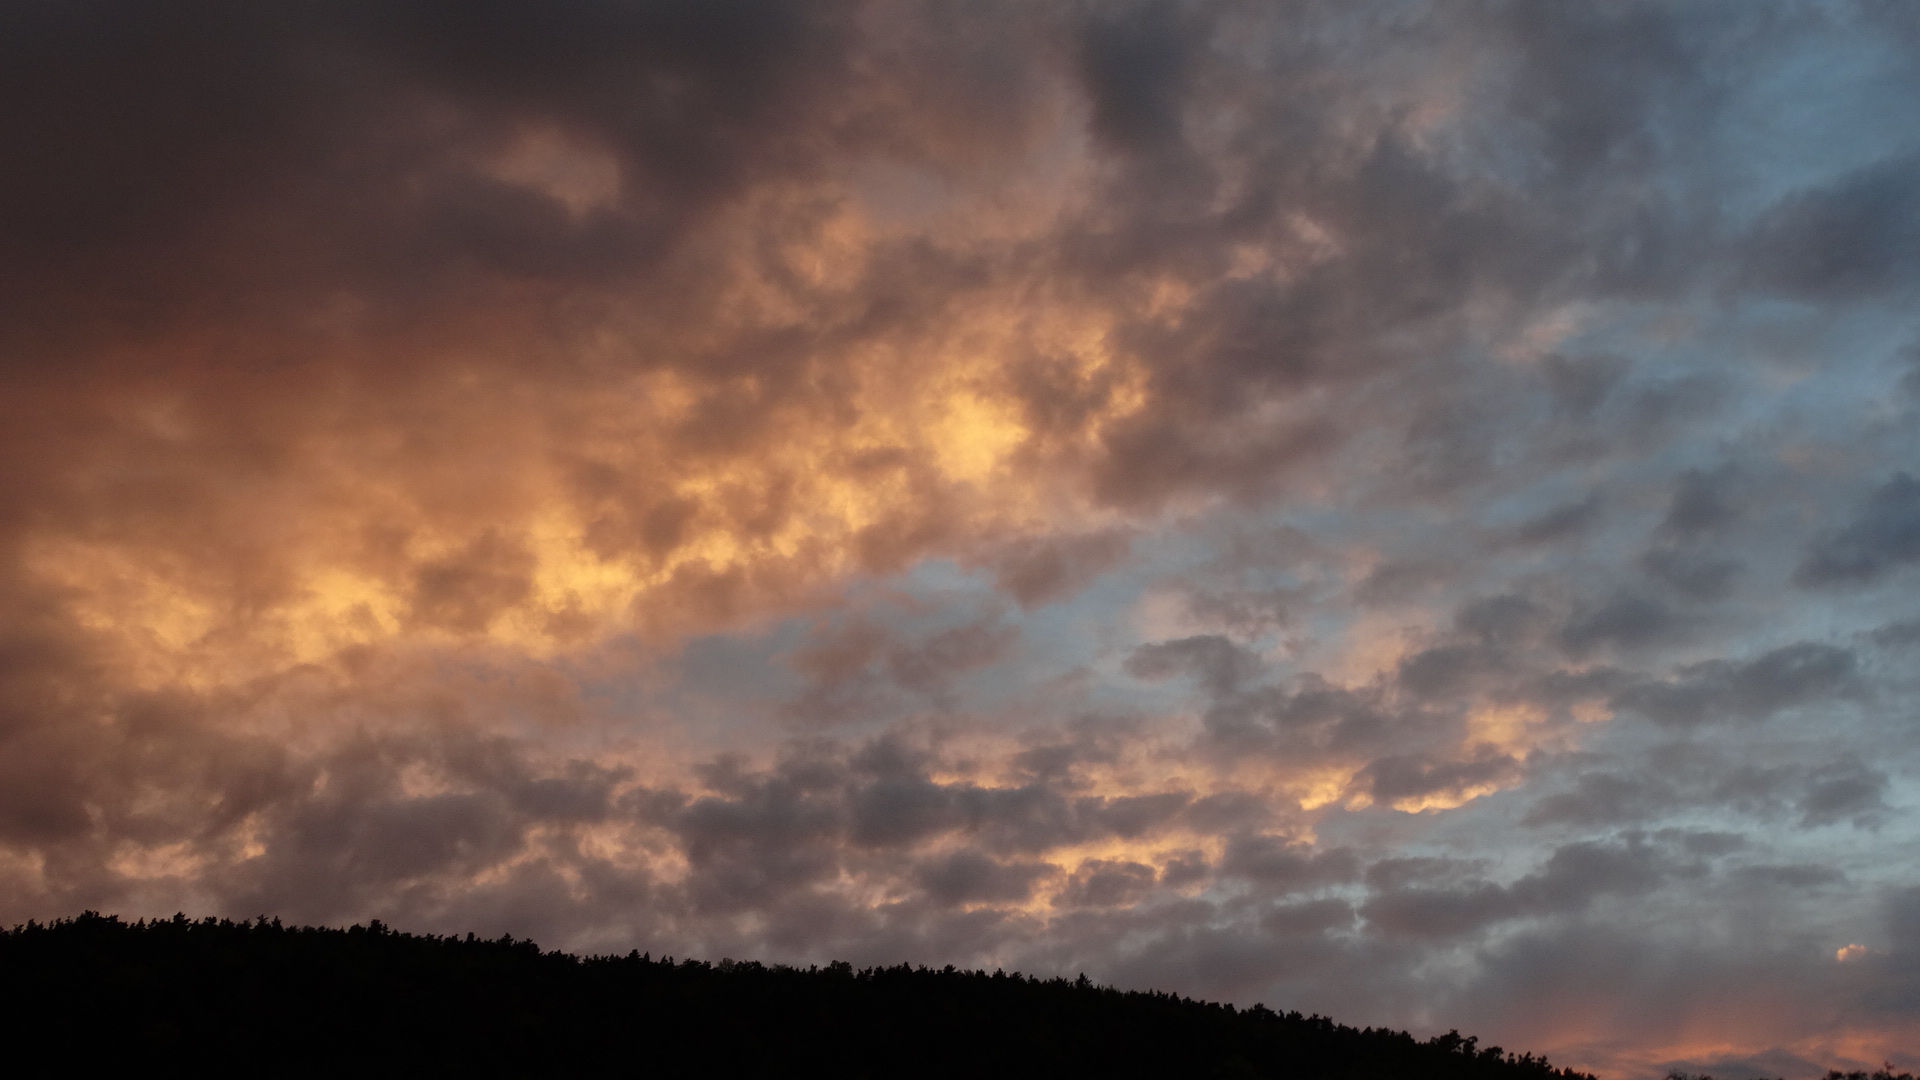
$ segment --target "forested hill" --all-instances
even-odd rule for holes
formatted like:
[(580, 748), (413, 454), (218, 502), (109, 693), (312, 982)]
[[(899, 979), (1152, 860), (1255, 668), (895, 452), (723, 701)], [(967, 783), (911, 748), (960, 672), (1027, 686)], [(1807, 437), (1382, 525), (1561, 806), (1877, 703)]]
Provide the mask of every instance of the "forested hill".
[(374, 925), (343, 930), (184, 918), (132, 923), (90, 913), (75, 919), (0, 932), (0, 984), (12, 1046), (54, 1051), (42, 1075), (152, 1074), (239, 1075), (782, 1076), (819, 1073), (841, 1077), (1082, 1077), (1487, 1078), (1569, 1078), (1582, 1075), (1452, 1034), (1421, 1042), (1402, 1032), (1344, 1027), (1328, 1019), (1098, 987), (1086, 981), (903, 966), (857, 971), (840, 962), (823, 969), (629, 956), (584, 958), (541, 950), (532, 941), (417, 936)]

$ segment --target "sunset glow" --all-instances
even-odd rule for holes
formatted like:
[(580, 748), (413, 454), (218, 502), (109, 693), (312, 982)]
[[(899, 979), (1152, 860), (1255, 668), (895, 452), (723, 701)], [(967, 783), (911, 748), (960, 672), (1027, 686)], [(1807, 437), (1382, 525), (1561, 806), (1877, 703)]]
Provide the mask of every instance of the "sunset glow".
[(150, 4), (0, 4), (0, 441), (0, 920), (198, 914), (520, 936), (574, 951), (1020, 969), (1483, 1039), (1621, 1080), (1709, 1070), (1726, 1079), (1920, 1063), (1920, 152), (1920, 7), (1867, 3), (942, 3)]

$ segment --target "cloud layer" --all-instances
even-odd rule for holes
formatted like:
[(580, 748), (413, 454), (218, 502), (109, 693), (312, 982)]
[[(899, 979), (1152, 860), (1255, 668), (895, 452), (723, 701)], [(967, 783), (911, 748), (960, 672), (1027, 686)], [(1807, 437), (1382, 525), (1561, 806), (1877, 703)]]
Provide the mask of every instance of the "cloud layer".
[(572, 949), (1001, 966), (1331, 1013), (1346, 1022), (1467, 1031), (1622, 1078), (1678, 1067), (1802, 1075), (1839, 1065), (1920, 1064), (1914, 793), (1920, 554), (1920, 259), (1915, 259), (1920, 24), (1900, 5), (1119, 4), (101, 3), (0, 5), (0, 679), (0, 919), (187, 911), (526, 935)]

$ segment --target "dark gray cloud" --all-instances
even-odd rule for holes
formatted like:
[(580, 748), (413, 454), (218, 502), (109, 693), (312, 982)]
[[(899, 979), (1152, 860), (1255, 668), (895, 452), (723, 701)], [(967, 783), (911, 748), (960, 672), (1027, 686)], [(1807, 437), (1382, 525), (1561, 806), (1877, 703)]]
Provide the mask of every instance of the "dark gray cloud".
[(1740, 868), (1734, 875), (1737, 879), (1756, 888), (1818, 889), (1843, 885), (1847, 879), (1844, 874), (1830, 867), (1804, 864), (1787, 865), (1763, 865)]
[(1179, 143), (1193, 64), (1192, 55), (1205, 47), (1199, 39), (1206, 26), (1173, 3), (1137, 3), (1093, 14), (1081, 31), (1079, 69), (1092, 109), (1092, 132), (1121, 150), (1151, 152)]
[(1069, 598), (1126, 557), (1128, 550), (1128, 539), (1124, 534), (1108, 531), (1073, 537), (1014, 541), (995, 553), (990, 563), (1000, 589), (1028, 608)]
[(1681, 538), (1693, 538), (1717, 532), (1738, 519), (1743, 509), (1736, 494), (1738, 477), (1731, 467), (1723, 466), (1710, 472), (1698, 469), (1685, 470), (1676, 480), (1672, 497), (1660, 526), (1661, 533)]
[[(8, 139), (36, 164), (7, 171), (8, 329), (66, 338), (206, 317), (209, 304), (232, 316), (265, 315), (316, 289), (347, 288), (398, 317), (420, 318), (419, 304), (478, 299), (493, 278), (591, 282), (643, 272), (717, 204), (767, 166), (808, 115), (814, 86), (845, 57), (846, 30), (836, 13), (763, 3), (722, 4), (687, 13), (662, 4), (573, 3), (540, 13), (439, 4), (300, 6), (270, 13), (219, 3), (167, 16), (133, 3), (67, 9), (9, 8)], [(556, 121), (621, 158), (619, 205), (574, 223), (555, 201), (459, 167), (461, 158), (499, 147), (519, 122)], [(143, 268), (157, 257), (195, 265), (196, 274), (156, 279)], [(51, 260), (63, 268), (59, 274), (26, 274)], [(71, 318), (83, 303), (95, 309), (85, 321)]]
[(1759, 719), (1790, 708), (1842, 695), (1852, 686), (1858, 660), (1851, 651), (1823, 643), (1803, 642), (1778, 648), (1747, 662), (1710, 661), (1684, 667), (1675, 678), (1632, 685), (1613, 696), (1617, 706), (1638, 712), (1663, 725), (1685, 726), (1728, 719)]
[(1522, 775), (1521, 763), (1511, 756), (1484, 752), (1467, 761), (1429, 760), (1406, 756), (1389, 756), (1376, 759), (1365, 767), (1355, 778), (1364, 782), (1370, 795), (1377, 801), (1389, 803), (1435, 795), (1457, 796), (1502, 785)]
[(1474, 601), (1460, 608), (1454, 618), (1459, 628), (1475, 635), (1489, 648), (1504, 648), (1522, 644), (1541, 630), (1547, 614), (1540, 605), (1522, 595), (1506, 593)]
[(1582, 605), (1562, 628), (1560, 638), (1567, 650), (1578, 657), (1602, 646), (1632, 648), (1670, 642), (1681, 634), (1683, 625), (1681, 617), (1659, 599), (1623, 589), (1601, 602)]
[(1820, 826), (1849, 820), (1857, 825), (1873, 825), (1882, 820), (1889, 809), (1883, 798), (1890, 781), (1885, 773), (1856, 760), (1838, 760), (1818, 767), (1810, 773), (1804, 793), (1798, 798), (1797, 807), (1802, 812), (1801, 823), (1805, 826)]
[(1358, 910), (1361, 916), (1384, 934), (1420, 937), (1444, 937), (1470, 933), (1495, 922), (1524, 917), (1537, 917), (1576, 911), (1608, 895), (1637, 895), (1651, 890), (1676, 869), (1655, 848), (1636, 840), (1624, 844), (1578, 843), (1557, 848), (1541, 869), (1504, 886), (1483, 880), (1440, 885), (1399, 883), (1378, 893)]
[(1567, 824), (1588, 826), (1638, 822), (1664, 813), (1681, 801), (1680, 793), (1670, 784), (1659, 779), (1600, 771), (1582, 773), (1571, 790), (1547, 796), (1534, 805), (1523, 820), (1528, 825), (1548, 825)]
[(1648, 576), (1669, 587), (1686, 599), (1697, 601), (1719, 600), (1726, 597), (1744, 566), (1740, 560), (1707, 552), (1661, 546), (1647, 549), (1640, 558), (1640, 567)]
[(1016, 646), (1020, 631), (991, 609), (956, 625), (942, 625), (915, 633), (902, 633), (859, 613), (834, 625), (825, 625), (789, 658), (789, 665), (807, 680), (807, 686), (788, 707), (798, 721), (813, 726), (831, 726), (883, 719), (925, 708), (950, 708), (956, 700), (955, 681), (1002, 659)]
[(1846, 823), (1858, 828), (1874, 828), (1885, 820), (1890, 808), (1883, 799), (1890, 783), (1887, 774), (1847, 755), (1817, 763), (1801, 762), (1765, 766), (1735, 763), (1714, 752), (1668, 746), (1651, 751), (1642, 761), (1576, 771), (1564, 789), (1542, 797), (1530, 807), (1522, 823), (1535, 827), (1566, 826), (1583, 829), (1654, 822), (1679, 812), (1706, 809), (1746, 816), (1764, 823), (1789, 823), (1804, 829)]
[(1920, 481), (1903, 471), (1872, 492), (1850, 523), (1817, 539), (1795, 572), (1795, 581), (1801, 585), (1817, 586), (1867, 583), (1920, 558)]
[(1553, 353), (1544, 358), (1542, 363), (1557, 410), (1570, 417), (1583, 418), (1591, 416), (1621, 382), (1631, 369), (1631, 360), (1615, 355), (1569, 356)]
[(1002, 902), (1026, 900), (1032, 893), (1035, 880), (1057, 871), (1047, 864), (1029, 863), (1002, 864), (972, 852), (960, 852), (927, 864), (918, 875), (920, 884), (936, 902), (947, 905), (981, 901)]
[(1907, 647), (1920, 642), (1920, 619), (1908, 619), (1885, 624), (1871, 631), (1869, 637), (1875, 644), (1884, 648), (1895, 649)]
[(1678, 597), (1693, 601), (1712, 601), (1726, 598), (1746, 566), (1741, 559), (1729, 553), (1725, 535), (1746, 512), (1738, 472), (1731, 465), (1724, 465), (1714, 470), (1688, 469), (1677, 478), (1666, 513), (1655, 531), (1655, 541), (1640, 555), (1639, 566), (1648, 577), (1672, 590)]
[(1596, 492), (1583, 499), (1550, 509), (1513, 527), (1507, 535), (1508, 542), (1521, 545), (1541, 545), (1562, 543), (1587, 532), (1601, 520), (1604, 510), (1603, 502)]
[(1128, 673), (1142, 679), (1163, 679), (1182, 674), (1192, 674), (1210, 692), (1221, 695), (1230, 694), (1247, 678), (1262, 671), (1264, 666), (1250, 651), (1219, 635), (1200, 635), (1179, 640), (1143, 645), (1127, 658), (1125, 666)]
[(1155, 885), (1158, 875), (1154, 868), (1136, 862), (1119, 860), (1091, 860), (1081, 866), (1056, 902), (1064, 905), (1084, 907), (1113, 907), (1131, 904), (1142, 898)]
[(1793, 193), (1760, 218), (1752, 233), (1748, 270), (1761, 287), (1816, 300), (1849, 299), (1893, 290), (1910, 291), (1920, 273), (1920, 262), (1913, 256), (1920, 239), (1915, 222), (1920, 219), (1916, 180), (1920, 180), (1920, 158), (1908, 156), (1878, 161), (1822, 187)]
[(1275, 836), (1252, 835), (1233, 838), (1220, 867), (1223, 872), (1249, 880), (1265, 890), (1284, 894), (1330, 884), (1351, 881), (1359, 875), (1358, 862), (1352, 853), (1338, 849), (1316, 850), (1313, 846)]

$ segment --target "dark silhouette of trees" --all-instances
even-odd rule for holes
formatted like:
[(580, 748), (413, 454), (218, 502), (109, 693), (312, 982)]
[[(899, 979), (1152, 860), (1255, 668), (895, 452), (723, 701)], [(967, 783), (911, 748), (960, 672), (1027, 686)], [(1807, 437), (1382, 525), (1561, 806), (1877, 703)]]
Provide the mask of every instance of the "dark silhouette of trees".
[(89, 912), (78, 918), (0, 931), (0, 995), (15, 1054), (36, 1046), (41, 1072), (15, 1056), (14, 1075), (191, 1075), (780, 1076), (827, 1071), (839, 1077), (1255, 1077), (1294, 1080), (1575, 1080), (1583, 1075), (1451, 1033), (1422, 1042), (1401, 1031), (1349, 1028), (1322, 1017), (1200, 1001), (1162, 992), (1124, 992), (1078, 980), (903, 965), (856, 970), (845, 962), (803, 969), (727, 959), (716, 964), (640, 954), (585, 958), (542, 950), (529, 940), (399, 934), (377, 922), (342, 930), (184, 917), (131, 923)]

